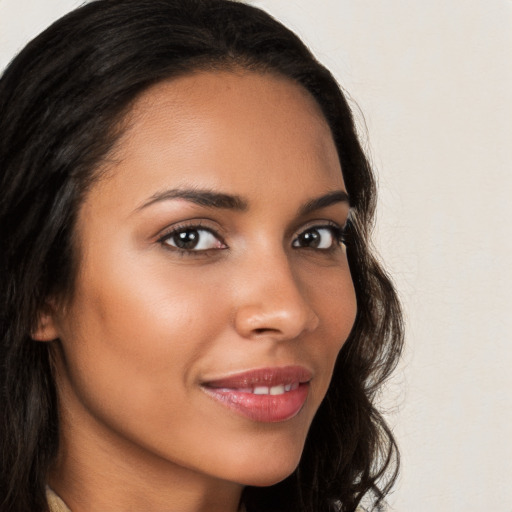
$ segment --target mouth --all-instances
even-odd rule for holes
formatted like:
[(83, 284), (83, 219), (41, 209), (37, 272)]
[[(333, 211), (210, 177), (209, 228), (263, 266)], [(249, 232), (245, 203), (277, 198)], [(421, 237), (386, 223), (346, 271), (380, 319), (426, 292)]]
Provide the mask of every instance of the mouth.
[(200, 386), (212, 398), (233, 411), (253, 421), (270, 423), (286, 421), (297, 415), (303, 407), (308, 396), (312, 373), (304, 367), (296, 366), (265, 368), (253, 370), (214, 380), (205, 382)]

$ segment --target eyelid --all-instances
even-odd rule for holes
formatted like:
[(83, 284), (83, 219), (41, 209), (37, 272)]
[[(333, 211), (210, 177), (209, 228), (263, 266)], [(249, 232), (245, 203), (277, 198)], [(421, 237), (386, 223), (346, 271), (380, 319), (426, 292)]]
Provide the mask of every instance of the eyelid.
[(310, 221), (300, 227), (299, 229), (295, 230), (294, 235), (293, 234), (294, 239), (303, 232), (313, 228), (329, 228), (340, 231), (341, 233), (345, 233), (346, 230), (349, 223), (349, 219), (342, 225), (332, 220), (322, 219), (318, 219), (316, 220)]
[[(230, 249), (221, 232), (223, 231), (218, 227), (213, 228), (209, 224), (210, 220), (200, 219), (190, 219), (169, 226), (159, 232), (156, 236), (156, 242), (168, 249), (174, 252), (195, 256), (225, 249)], [(206, 231), (218, 240), (223, 247), (214, 247), (202, 249), (186, 248), (181, 248), (168, 243), (169, 238), (178, 233), (188, 230)], [(334, 237), (338, 240), (339, 244), (333, 244), (332, 249), (340, 245), (345, 244), (345, 233), (349, 223), (349, 219), (341, 226), (338, 222), (326, 219), (315, 219), (301, 225), (300, 229), (295, 230), (292, 239), (292, 247), (301, 248), (308, 248), (294, 245), (300, 235), (306, 231), (312, 229), (331, 229)], [(327, 251), (330, 249), (324, 248), (315, 250), (323, 251)]]
[(336, 246), (334, 244), (332, 248), (327, 249), (323, 249), (303, 247), (298, 247), (294, 245), (300, 235), (309, 230), (314, 229), (331, 229), (335, 238), (337, 238), (339, 242), (339, 245), (345, 245), (345, 236), (347, 227), (349, 223), (348, 219), (342, 227), (340, 224), (331, 220), (320, 219), (311, 221), (301, 227), (300, 230), (295, 231), (292, 242), (292, 247), (322, 251), (328, 251)]
[[(206, 253), (210, 251), (215, 251), (229, 248), (223, 237), (218, 230), (204, 224), (204, 220), (194, 219), (177, 223), (167, 227), (157, 235), (156, 241), (170, 250), (183, 253), (196, 254)], [(170, 245), (166, 241), (175, 234), (187, 230), (206, 231), (215, 237), (224, 247), (220, 248), (202, 249), (198, 250), (190, 249), (184, 249)]]

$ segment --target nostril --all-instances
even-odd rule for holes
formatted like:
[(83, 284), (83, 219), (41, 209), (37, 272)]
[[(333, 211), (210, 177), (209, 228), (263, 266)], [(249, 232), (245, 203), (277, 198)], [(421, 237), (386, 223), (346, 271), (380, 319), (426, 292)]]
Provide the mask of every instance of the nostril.
[(258, 328), (253, 330), (253, 332), (256, 334), (263, 334), (269, 331), (274, 332), (276, 331), (276, 329), (266, 328)]

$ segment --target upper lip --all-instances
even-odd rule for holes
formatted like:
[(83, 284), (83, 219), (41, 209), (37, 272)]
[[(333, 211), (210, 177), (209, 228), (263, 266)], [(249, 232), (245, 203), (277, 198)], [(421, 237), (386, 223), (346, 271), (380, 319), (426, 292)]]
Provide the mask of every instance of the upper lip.
[(260, 368), (246, 371), (204, 382), (204, 386), (215, 388), (227, 388), (231, 389), (250, 388), (257, 386), (265, 386), (270, 387), (280, 385), (309, 382), (312, 378), (312, 372), (304, 367), (300, 366), (286, 366), (284, 367), (274, 367)]

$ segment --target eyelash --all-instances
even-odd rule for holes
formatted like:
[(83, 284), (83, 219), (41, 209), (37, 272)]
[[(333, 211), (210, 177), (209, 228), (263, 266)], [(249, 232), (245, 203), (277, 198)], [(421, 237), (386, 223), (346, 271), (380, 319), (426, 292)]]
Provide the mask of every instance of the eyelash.
[[(157, 241), (167, 249), (183, 256), (196, 256), (207, 255), (212, 251), (227, 249), (227, 245), (219, 234), (210, 228), (205, 226), (200, 222), (195, 222), (192, 224), (183, 224), (175, 226), (171, 229), (163, 234)], [(225, 247), (221, 247), (208, 249), (187, 249), (174, 246), (168, 243), (169, 240), (181, 233), (192, 232), (190, 231), (206, 232), (212, 235), (218, 242)]]
[[(191, 224), (184, 224), (175, 226), (170, 230), (164, 233), (157, 241), (166, 248), (181, 255), (195, 257), (203, 255), (207, 255), (213, 251), (223, 250), (229, 248), (220, 235), (210, 228), (205, 226), (199, 222)], [(347, 223), (343, 228), (336, 224), (331, 222), (320, 224), (315, 224), (308, 226), (297, 234), (292, 242), (292, 247), (318, 251), (324, 253), (330, 253), (338, 250), (341, 246), (346, 244), (346, 239)], [(209, 248), (207, 249), (183, 248), (177, 247), (167, 242), (181, 233), (191, 232), (193, 231), (202, 232), (206, 232), (213, 236), (222, 247)], [(304, 235), (309, 232), (324, 230), (326, 229), (330, 230), (333, 240), (331, 246), (327, 248), (303, 247), (294, 245), (301, 235)]]
[[(299, 233), (294, 239), (292, 243), (292, 247), (306, 249), (327, 254), (333, 253), (341, 248), (341, 246), (346, 246), (347, 223), (343, 228), (333, 222), (329, 222), (322, 224), (313, 224), (308, 226)], [(308, 232), (313, 231), (325, 230), (325, 229), (329, 230), (333, 239), (331, 246), (326, 248), (306, 247), (296, 247), (293, 245), (298, 238)]]

